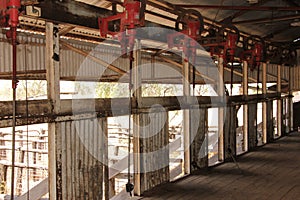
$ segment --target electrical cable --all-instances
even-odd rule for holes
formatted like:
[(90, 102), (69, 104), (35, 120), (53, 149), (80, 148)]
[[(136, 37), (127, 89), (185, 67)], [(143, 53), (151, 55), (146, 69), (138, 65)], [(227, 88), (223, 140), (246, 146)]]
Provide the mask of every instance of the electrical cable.
[(133, 50), (131, 50), (130, 53), (129, 59), (130, 63), (129, 70), (129, 111), (128, 134), (128, 170), (127, 177), (128, 181), (126, 185), (126, 191), (132, 196), (133, 187), (134, 187), (132, 183), (131, 184), (130, 171), (131, 161), (130, 157), (131, 147), (131, 120), (132, 104), (131, 100), (132, 94), (132, 78), (133, 60)]
[(16, 134), (15, 136), (16, 128), (16, 93), (17, 85), (18, 81), (16, 75), (17, 53), (17, 49), (16, 44), (17, 46), (16, 38), (17, 32), (16, 34), (17, 28), (13, 26), (11, 26), (11, 29), (10, 29), (12, 37), (12, 55), (13, 53), (12, 60), (12, 71), (13, 69), (12, 76), (12, 82), (13, 96), (12, 121), (12, 159), (11, 182), (11, 199), (13, 200), (14, 198), (15, 171), (15, 150)]
[(26, 194), (27, 200), (29, 200), (29, 183), (30, 185), (29, 177), (30, 179), (29, 174), (30, 170), (29, 169), (29, 115), (28, 98), (28, 83), (27, 66), (27, 56), (26, 58), (27, 52), (27, 46), (25, 43), (25, 57), (24, 55), (25, 63), (25, 92), (26, 110), (26, 126), (27, 138), (26, 142), (27, 142), (26, 146), (27, 150), (27, 156), (26, 160), (27, 164), (27, 196)]
[[(218, 14), (219, 14), (220, 9), (220, 7), (217, 11), (213, 21), (212, 22), (208, 28), (209, 29), (214, 25), (215, 25)], [(221, 0), (220, 2), (220, 6), (223, 6), (224, 0)]]

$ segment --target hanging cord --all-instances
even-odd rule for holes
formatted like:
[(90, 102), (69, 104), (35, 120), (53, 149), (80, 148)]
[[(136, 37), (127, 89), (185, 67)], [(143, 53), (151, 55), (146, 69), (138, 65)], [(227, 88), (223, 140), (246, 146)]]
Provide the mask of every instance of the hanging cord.
[(11, 27), (12, 41), (12, 54), (13, 52), (12, 60), (13, 58), (12, 65), (13, 63), (12, 68), (13, 72), (12, 73), (12, 82), (13, 96), (12, 121), (12, 161), (11, 180), (11, 198), (12, 200), (14, 199), (14, 195), (15, 173), (15, 143), (16, 138), (15, 134), (16, 130), (16, 92), (18, 80), (17, 79), (16, 73), (17, 57), (17, 47), (16, 34), (17, 28), (15, 27)]
[(239, 165), (237, 161), (233, 155), (232, 152), (231, 148), (227, 148), (227, 151), (230, 156), (238, 169), (242, 175), (243, 172), (239, 166)]
[(233, 89), (233, 83), (234, 69), (234, 63), (232, 60), (231, 67), (231, 79), (230, 92), (230, 96), (232, 96), (233, 92), (232, 93)]
[(27, 200), (29, 200), (29, 183), (30, 185), (29, 177), (30, 179), (29, 172), (29, 138), (29, 116), (28, 99), (28, 82), (27, 65), (27, 46), (25, 43), (25, 54), (24, 58), (25, 66), (25, 92), (26, 110), (26, 127), (27, 137), (26, 142), (27, 142), (26, 146), (27, 150), (27, 156), (26, 160), (27, 164), (27, 194), (26, 196)]
[(134, 188), (134, 186), (131, 182), (130, 173), (130, 167), (131, 159), (130, 161), (131, 143), (131, 120), (132, 104), (131, 100), (132, 94), (132, 77), (133, 59), (134, 61), (133, 54), (133, 50), (131, 50), (130, 52), (129, 61), (130, 59), (129, 74), (129, 120), (128, 125), (129, 123), (128, 134), (128, 175), (127, 173), (128, 182), (126, 185), (126, 192), (128, 192), (132, 197), (132, 192)]
[[(215, 16), (213, 22), (209, 25), (208, 30), (214, 25), (215, 25), (218, 14), (219, 14), (220, 9), (220, 7), (217, 11)], [(220, 6), (223, 6), (224, 0), (220, 0)]]
[[(258, 64), (257, 69), (257, 89), (256, 96), (257, 94), (256, 102), (257, 100), (256, 104), (258, 107), (258, 101), (259, 103), (258, 99), (259, 91), (259, 80), (260, 68), (260, 64)], [(256, 145), (258, 144), (258, 140), (257, 136), (258, 132), (257, 128), (258, 130), (258, 126), (257, 113), (256, 115)]]

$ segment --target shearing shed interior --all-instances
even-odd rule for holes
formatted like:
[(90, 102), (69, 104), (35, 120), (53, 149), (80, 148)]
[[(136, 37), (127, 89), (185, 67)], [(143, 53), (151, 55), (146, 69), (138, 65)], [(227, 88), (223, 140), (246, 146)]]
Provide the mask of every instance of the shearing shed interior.
[(0, 199), (32, 200), (45, 199), (82, 200), (93, 199), (114, 200), (137, 199), (153, 200), (206, 199), (300, 199), (300, 2), (296, 0), (57, 0), (0, 0)]

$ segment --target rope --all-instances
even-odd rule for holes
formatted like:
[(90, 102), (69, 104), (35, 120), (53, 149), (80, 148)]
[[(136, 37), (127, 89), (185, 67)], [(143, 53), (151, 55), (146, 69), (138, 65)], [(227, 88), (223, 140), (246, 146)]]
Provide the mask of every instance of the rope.
[(26, 110), (26, 124), (27, 138), (26, 142), (27, 142), (26, 146), (27, 150), (27, 156), (26, 160), (27, 164), (27, 197), (26, 195), (27, 200), (29, 200), (29, 183), (30, 185), (29, 177), (30, 179), (29, 172), (30, 172), (29, 167), (29, 124), (29, 116), (28, 99), (28, 88), (27, 65), (27, 47), (25, 44), (25, 81), (26, 79), (25, 86), (25, 92)]
[(130, 165), (131, 161), (130, 157), (131, 147), (131, 118), (132, 104), (131, 100), (132, 92), (132, 77), (133, 59), (134, 61), (133, 54), (133, 50), (130, 51), (130, 55), (129, 60), (130, 60), (129, 73), (129, 120), (128, 125), (129, 123), (128, 134), (128, 175), (127, 173), (128, 182), (126, 185), (126, 190), (132, 197), (132, 192), (134, 188), (133, 184), (131, 183), (130, 172)]
[[(13, 98), (13, 104), (12, 113), (13, 113), (12, 120), (12, 161), (11, 180), (11, 198), (12, 200), (14, 199), (14, 195), (15, 173), (15, 143), (16, 137), (15, 139), (16, 125), (16, 95), (17, 83), (18, 83), (16, 75), (16, 69), (17, 51), (16, 42), (14, 37), (12, 37), (12, 51), (13, 49), (12, 66), (13, 70), (12, 75), (12, 80)], [(12, 34), (16, 34), (16, 29), (15, 27), (11, 27), (11, 30)]]

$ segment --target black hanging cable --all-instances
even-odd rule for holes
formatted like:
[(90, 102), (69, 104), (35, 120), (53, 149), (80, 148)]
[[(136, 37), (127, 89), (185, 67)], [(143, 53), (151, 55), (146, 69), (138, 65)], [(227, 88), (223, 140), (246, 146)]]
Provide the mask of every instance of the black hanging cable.
[(133, 50), (130, 51), (129, 62), (130, 60), (129, 69), (129, 120), (128, 125), (129, 123), (128, 132), (128, 173), (127, 175), (128, 181), (126, 185), (126, 192), (128, 192), (132, 197), (132, 192), (134, 188), (134, 186), (131, 182), (130, 173), (130, 165), (131, 161), (130, 157), (131, 147), (131, 120), (132, 104), (131, 100), (132, 94), (132, 78), (133, 60), (134, 60), (133, 55)]
[(233, 87), (233, 83), (234, 69), (234, 64), (232, 60), (231, 65), (231, 79), (230, 92), (230, 96), (232, 96), (233, 92), (232, 94)]
[(30, 190), (29, 183), (30, 185), (29, 176), (29, 124), (29, 115), (28, 98), (28, 84), (27, 67), (27, 47), (25, 44), (25, 54), (24, 58), (25, 68), (25, 92), (26, 110), (26, 127), (27, 137), (26, 142), (27, 142), (26, 146), (27, 150), (27, 156), (26, 160), (27, 164), (27, 196), (26, 194), (27, 200), (29, 200), (29, 188)]
[(195, 84), (196, 81), (195, 68), (194, 64), (192, 67), (192, 77), (193, 91), (193, 96), (195, 96), (195, 88), (196, 82)]
[(17, 74), (16, 70), (17, 64), (17, 51), (16, 30), (17, 32), (16, 27), (11, 27), (10, 29), (13, 36), (12, 39), (12, 67), (12, 82), (13, 98), (13, 102), (12, 107), (13, 105), (12, 112), (12, 162), (11, 169), (12, 167), (11, 174), (11, 198), (12, 200), (14, 199), (15, 171), (15, 154), (16, 130), (16, 92), (18, 80), (17, 79)]
[[(259, 81), (260, 67), (260, 63), (258, 63), (257, 68), (257, 87), (256, 96), (257, 94), (256, 102), (257, 100), (256, 104), (258, 107), (258, 101), (259, 103), (258, 99), (259, 91)], [(258, 130), (257, 131), (258, 127), (257, 113), (256, 115), (256, 144), (258, 144), (258, 140), (257, 138)]]

